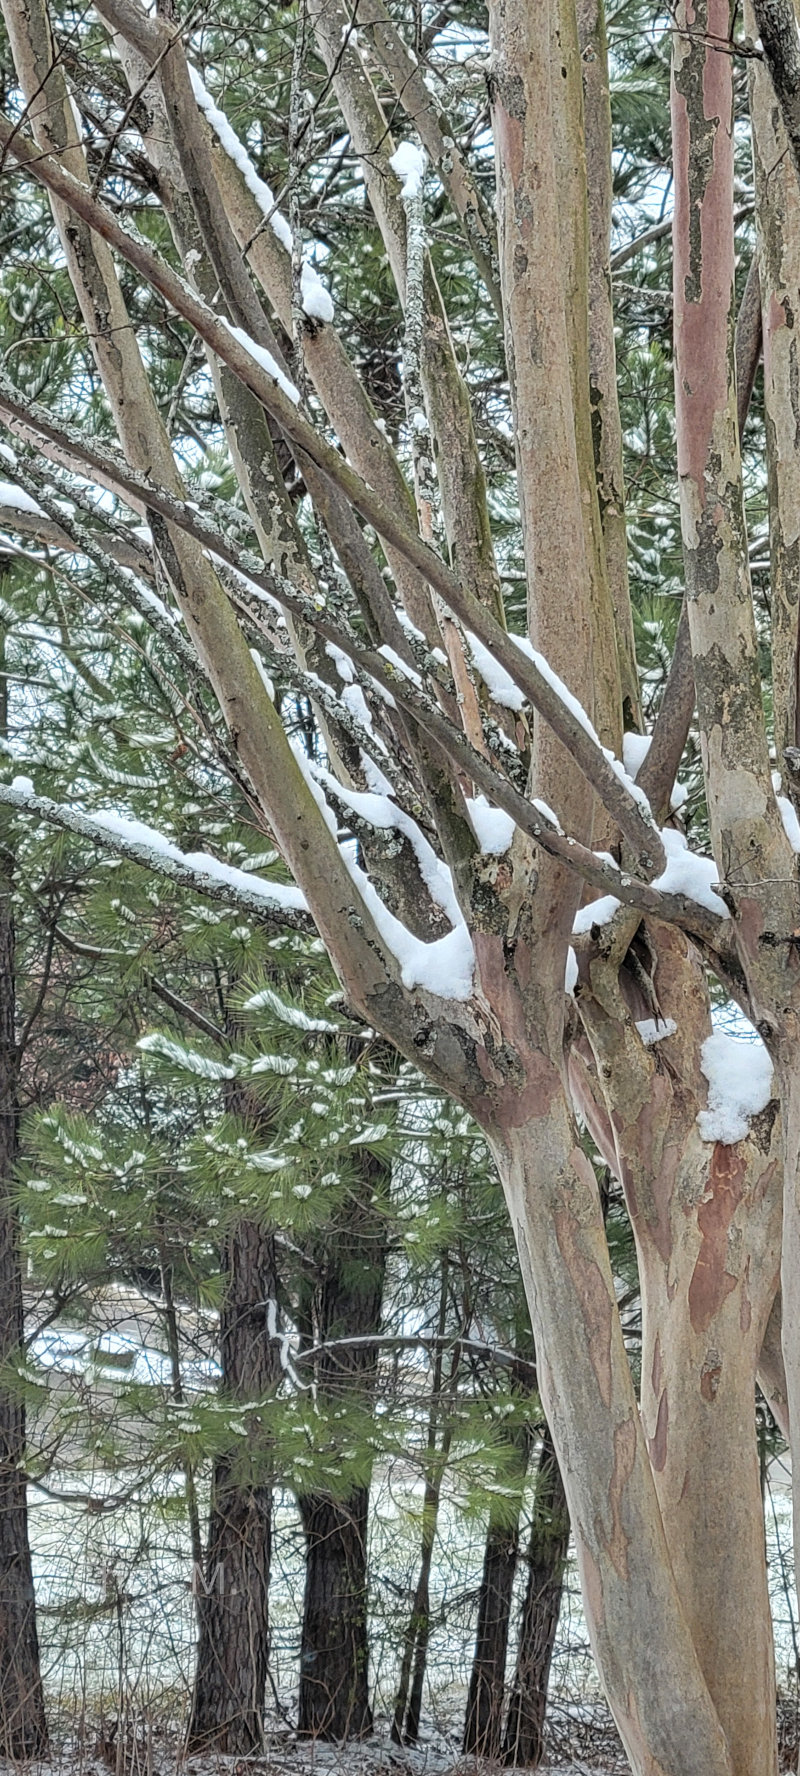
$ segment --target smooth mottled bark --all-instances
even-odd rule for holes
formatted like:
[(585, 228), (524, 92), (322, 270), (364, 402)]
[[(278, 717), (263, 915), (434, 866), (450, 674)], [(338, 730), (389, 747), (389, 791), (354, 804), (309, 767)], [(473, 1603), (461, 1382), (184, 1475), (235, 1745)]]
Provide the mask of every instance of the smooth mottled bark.
[(598, 1192), (592, 1170), (577, 1144), (554, 1071), (551, 1079), (549, 1116), (537, 1119), (536, 1132), (508, 1128), (492, 1140), (519, 1241), (539, 1364), (540, 1389), (564, 1481), (575, 1541), (589, 1631), (610, 1704), (634, 1772), (665, 1771), (671, 1776), (696, 1776), (697, 1769), (731, 1776), (732, 1766), (725, 1736), (705, 1682), (672, 1572), (645, 1439), (623, 1345)]
[(785, 772), (785, 748), (800, 745), (800, 456), (797, 445), (800, 428), (800, 379), (797, 290), (800, 286), (800, 190), (797, 173), (786, 152), (786, 136), (766, 69), (753, 62), (750, 85), (754, 167), (758, 201), (756, 211), (764, 349), (764, 394), (768, 480), (773, 704), (776, 757), (780, 771)]

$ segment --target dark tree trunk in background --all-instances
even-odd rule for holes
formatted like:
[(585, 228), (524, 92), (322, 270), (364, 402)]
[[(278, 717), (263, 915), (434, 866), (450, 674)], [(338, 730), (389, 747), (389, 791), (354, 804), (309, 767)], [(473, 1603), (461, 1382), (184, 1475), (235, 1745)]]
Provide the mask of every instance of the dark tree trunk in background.
[(467, 1705), (462, 1749), (464, 1754), (497, 1759), (501, 1746), (506, 1664), (513, 1590), (519, 1547), (520, 1496), (515, 1512), (507, 1500), (504, 1509), (492, 1508), (487, 1529), (479, 1602), (476, 1640)]
[[(372, 1732), (372, 1714), (369, 1700), (367, 1530), (369, 1487), (361, 1484), (342, 1499), (323, 1491), (308, 1493), (298, 1499), (306, 1540), (306, 1578), (302, 1627), (298, 1730), (301, 1734), (334, 1741), (364, 1736)], [(389, 1184), (390, 1167), (365, 1150), (360, 1159), (362, 1178), (319, 1249), (317, 1277), (305, 1303), (303, 1318), (315, 1344), (332, 1346), (321, 1351), (315, 1367), (319, 1399), (332, 1406), (372, 1407), (377, 1366), (377, 1346), (335, 1347), (334, 1341), (379, 1334), (385, 1271), (386, 1222), (377, 1199)]]
[(323, 1494), (310, 1495), (299, 1500), (306, 1541), (306, 1572), (301, 1649), (300, 1704), (297, 1730), (302, 1734), (336, 1740), (368, 1735), (372, 1729), (368, 1679), (367, 1570), (366, 1547), (369, 1493), (367, 1488), (354, 1489), (343, 1504)]
[[(22, 1282), (18, 1222), (13, 1199), (13, 1180), (18, 1148), (18, 1056), (15, 1022), (15, 937), (12, 899), (14, 858), (8, 844), (8, 816), (0, 824), (0, 1756), (19, 1761), (45, 1754), (48, 1745), (41, 1678), (24, 1474), (26, 1442), (25, 1407), (13, 1388), (2, 1386), (2, 1371), (20, 1362), (24, 1335)], [(7, 735), (6, 675), (0, 673), (0, 733)], [(5, 664), (5, 632), (0, 626), (0, 666)]]
[[(219, 1458), (214, 1465), (208, 1539), (204, 1576), (195, 1575), (199, 1623), (197, 1667), (186, 1750), (193, 1753), (210, 1748), (230, 1754), (246, 1754), (262, 1747), (264, 1702), (269, 1654), (268, 1591), (270, 1565), (272, 1485), (268, 1467), (268, 1449), (255, 1413), (251, 1418), (248, 1440), (234, 1458)], [(223, 1256), (226, 1284), (220, 1327), (223, 1388), (239, 1400), (256, 1400), (272, 1392), (277, 1378), (277, 1345), (269, 1329), (267, 1303), (276, 1301), (277, 1283), (274, 1237), (260, 1226), (244, 1222), (228, 1236)]]
[(521, 1620), (518, 1651), (502, 1750), (506, 1764), (537, 1768), (541, 1760), (550, 1668), (560, 1610), (570, 1530), (568, 1509), (561, 1476), (549, 1429), (545, 1427), (538, 1463), (530, 1543), (527, 1556), (528, 1576)]

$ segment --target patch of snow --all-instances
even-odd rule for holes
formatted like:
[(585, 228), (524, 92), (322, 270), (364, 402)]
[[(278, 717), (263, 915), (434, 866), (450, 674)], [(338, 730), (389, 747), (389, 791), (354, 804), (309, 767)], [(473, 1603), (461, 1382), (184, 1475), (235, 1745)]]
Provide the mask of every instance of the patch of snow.
[(474, 665), (484, 682), (492, 699), (499, 705), (517, 711), (524, 707), (526, 699), (522, 691), (514, 683), (510, 676), (496, 660), (489, 650), (473, 633), (466, 631), (465, 635)]
[(645, 1047), (651, 1047), (675, 1034), (677, 1030), (677, 1023), (671, 1018), (640, 1020), (636, 1022), (636, 1028)]
[(515, 830), (515, 823), (512, 817), (505, 812), (490, 805), (485, 796), (481, 794), (473, 799), (467, 798), (467, 806), (471, 822), (483, 856), (500, 856), (510, 848)]
[(718, 870), (713, 860), (690, 851), (685, 835), (665, 827), (660, 834), (667, 857), (667, 868), (651, 885), (664, 892), (684, 894), (699, 904), (722, 918), (728, 918), (729, 914), (724, 902), (712, 886), (718, 879)]
[[(626, 771), (631, 779), (635, 780), (649, 752), (653, 737), (630, 732), (623, 735), (623, 763)], [(669, 807), (670, 813), (676, 813), (684, 806), (688, 799), (688, 791), (684, 785), (677, 782), (673, 785), (670, 796)]]
[(419, 674), (406, 662), (396, 652), (389, 644), (382, 644), (378, 651), (400, 674), (414, 683), (418, 688), (422, 689), (422, 680)]
[(41, 506), (25, 491), (6, 481), (0, 481), (0, 505), (16, 510), (30, 513), (40, 516), (44, 516)]
[(294, 910), (308, 910), (305, 896), (295, 886), (268, 882), (260, 877), (232, 866), (205, 852), (184, 853), (160, 832), (142, 822), (120, 815), (114, 811), (93, 811), (87, 819), (102, 831), (117, 835), (124, 842), (155, 858), (166, 858), (182, 867), (259, 898), (267, 904)]
[(322, 767), (310, 763), (299, 740), (291, 745), (311, 792), (333, 835), (338, 833), (337, 820), (322, 787), (327, 780), (338, 799), (376, 827), (394, 828), (404, 833), (414, 849), (421, 874), (432, 898), (452, 921), (454, 928), (442, 937), (429, 942), (416, 938), (387, 907), (369, 878), (352, 857), (352, 846), (342, 845), (339, 851), (384, 944), (399, 966), (402, 983), (408, 990), (418, 987), (440, 998), (465, 1001), (472, 995), (475, 957), (471, 938), (458, 906), (449, 872), (412, 819), (386, 796), (365, 794), (347, 789)]
[(334, 644), (329, 642), (325, 646), (325, 654), (333, 661), (338, 675), (345, 684), (352, 684), (355, 676), (352, 663), (347, 655)]
[(573, 996), (579, 976), (577, 957), (573, 946), (568, 947), (565, 972), (565, 991), (568, 996)]
[(624, 768), (634, 780), (650, 749), (652, 737), (632, 732), (626, 732), (623, 737), (622, 750)]
[(290, 382), (268, 350), (261, 346), (242, 329), (233, 325), (226, 317), (220, 317), (222, 323), (239, 344), (271, 378), (295, 405), (299, 404), (300, 398), (298, 389)]
[(547, 820), (551, 822), (556, 831), (559, 835), (563, 836), (563, 830), (557, 816), (550, 806), (543, 799), (534, 797), (532, 800), (533, 807)]
[[(189, 74), (195, 98), (225, 152), (237, 167), (272, 230), (287, 252), (291, 253), (293, 244), (291, 228), (285, 216), (276, 208), (274, 196), (268, 184), (258, 174), (245, 148), (233, 129), (226, 115), (215, 104), (196, 69), (190, 65)], [(301, 269), (301, 295), (303, 310), (307, 316), (329, 323), (334, 319), (334, 304), (314, 265), (305, 259)]]
[[(363, 793), (346, 788), (321, 767), (314, 767), (314, 776), (328, 785), (337, 798), (360, 818), (378, 830), (396, 830), (407, 838), (414, 852), (421, 876), (434, 902), (454, 924), (460, 923), (462, 916), (454, 892), (450, 870), (438, 856), (413, 819), (387, 794)], [(496, 811), (486, 809), (490, 814)]]
[(750, 1119), (765, 1109), (772, 1095), (773, 1065), (765, 1045), (755, 1033), (746, 1041), (722, 1029), (715, 1029), (701, 1047), (701, 1069), (708, 1083), (708, 1108), (698, 1114), (697, 1120), (703, 1141), (732, 1145), (745, 1138), (749, 1131)]
[(413, 199), (421, 194), (426, 162), (426, 156), (424, 150), (409, 141), (404, 141), (399, 144), (389, 163), (398, 178), (403, 182), (401, 188), (401, 197), (405, 199)]
[(595, 926), (601, 926), (610, 922), (622, 903), (613, 896), (607, 895), (588, 903), (578, 910), (573, 921), (573, 935), (579, 935), (588, 932)]
[(791, 801), (780, 793), (782, 783), (781, 774), (775, 771), (772, 775), (772, 781), (776, 794), (777, 803), (786, 835), (794, 851), (800, 854), (800, 823), (795, 809)]
[(328, 290), (320, 278), (314, 266), (305, 259), (301, 268), (301, 295), (303, 312), (309, 317), (330, 324), (334, 318), (335, 311), (333, 301)]
[(271, 189), (258, 174), (246, 150), (233, 129), (226, 115), (215, 104), (195, 67), (189, 64), (189, 74), (195, 98), (225, 152), (241, 173), (247, 186), (276, 235), (288, 252), (292, 251), (292, 234), (287, 220), (275, 207), (275, 200)]

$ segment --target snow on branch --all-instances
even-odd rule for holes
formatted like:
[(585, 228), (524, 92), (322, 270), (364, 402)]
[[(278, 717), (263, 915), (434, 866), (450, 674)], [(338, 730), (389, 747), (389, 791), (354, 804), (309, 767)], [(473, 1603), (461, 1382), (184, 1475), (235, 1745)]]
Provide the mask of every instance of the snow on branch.
[[(279, 209), (270, 187), (258, 174), (249, 155), (226, 115), (213, 100), (196, 68), (188, 63), (189, 76), (196, 101), (222, 148), (240, 172), (247, 187), (255, 199), (264, 218), (283, 247), (291, 256), (293, 244), (292, 232), (288, 220)], [(332, 298), (312, 263), (305, 257), (301, 269), (301, 293), (303, 312), (310, 318), (326, 323), (333, 322), (335, 312)]]
[(180, 275), (158, 256), (131, 225), (120, 221), (54, 158), (42, 157), (28, 137), (6, 117), (0, 115), (0, 147), (27, 172), (42, 183), (115, 248), (182, 318), (193, 326), (201, 338), (266, 407), (287, 435), (336, 486), (388, 544), (393, 544), (440, 595), (452, 613), (476, 635), (561, 740), (631, 846), (640, 868), (647, 874), (664, 867), (665, 856), (660, 836), (640, 790), (636, 795), (619, 761), (607, 758), (585, 720), (581, 720), (536, 656), (526, 657), (485, 606), (461, 584), (444, 561), (411, 528), (407, 512), (387, 506), (297, 408), (277, 382)]
[(18, 777), (10, 784), (0, 784), (0, 803), (88, 840), (119, 857), (123, 857), (215, 901), (311, 936), (316, 934), (303, 894), (295, 886), (268, 882), (255, 875), (227, 864), (208, 853), (184, 853), (161, 833), (146, 824), (111, 811), (87, 813), (35, 793), (29, 779)]
[[(517, 826), (603, 894), (614, 893), (618, 901), (688, 930), (712, 947), (727, 910), (668, 881), (652, 885), (614, 869), (609, 862), (563, 833), (555, 815), (541, 803), (533, 803), (472, 746), (467, 738), (401, 668), (353, 636), (341, 618), (334, 620), (285, 580), (266, 570), (192, 503), (179, 500), (149, 479), (128, 468), (123, 459), (104, 446), (102, 450), (72, 428), (57, 425), (45, 410), (23, 398), (0, 371), (0, 411), (28, 437), (33, 430), (51, 452), (95, 474), (102, 465), (105, 478), (127, 502), (147, 506), (203, 544), (215, 556), (246, 575), (255, 587), (305, 622), (357, 668), (363, 685), (372, 680), (378, 695), (399, 706), (428, 734), (486, 798), (489, 813), (504, 812)], [(577, 731), (585, 736), (605, 765), (604, 756), (591, 737), (587, 715), (577, 705), (571, 716)], [(529, 665), (518, 643), (495, 626), (514, 662)], [(667, 861), (663, 835), (657, 835), (662, 872)], [(496, 825), (492, 850), (498, 841)]]

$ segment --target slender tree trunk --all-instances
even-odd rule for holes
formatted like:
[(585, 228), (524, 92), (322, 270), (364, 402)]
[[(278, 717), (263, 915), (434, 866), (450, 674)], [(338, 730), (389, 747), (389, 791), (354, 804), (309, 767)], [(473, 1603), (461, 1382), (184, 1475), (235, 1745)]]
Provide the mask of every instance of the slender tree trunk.
[[(3, 1386), (2, 1371), (20, 1362), (24, 1332), (22, 1284), (18, 1221), (12, 1194), (18, 1147), (18, 1057), (15, 1023), (15, 936), (13, 910), (13, 855), (8, 847), (7, 818), (0, 833), (0, 1755), (18, 1761), (46, 1754), (47, 1735), (41, 1679), (24, 1471), (26, 1440), (25, 1406), (13, 1385)], [(0, 674), (0, 732), (7, 733), (7, 679)], [(5, 631), (0, 627), (0, 665), (5, 663)]]
[[(335, 1741), (368, 1735), (373, 1730), (369, 1695), (367, 1534), (369, 1486), (361, 1483), (341, 1498), (321, 1489), (301, 1495), (298, 1501), (306, 1537), (306, 1577), (302, 1625), (298, 1728), (301, 1735)], [(319, 1403), (347, 1409), (371, 1404), (377, 1367), (377, 1347), (366, 1345), (325, 1350), (337, 1339), (379, 1333), (385, 1271), (385, 1228), (378, 1197), (387, 1177), (386, 1163), (364, 1150), (362, 1159), (363, 1183), (329, 1232), (319, 1258), (316, 1283), (305, 1305), (304, 1317), (316, 1343), (322, 1346), (316, 1370)]]
[[(449, 1454), (452, 1433), (449, 1425), (445, 1424), (441, 1445), (437, 1450), (437, 1433), (442, 1410), (443, 1346), (448, 1300), (449, 1258), (446, 1252), (442, 1261), (436, 1354), (433, 1373), (432, 1400), (428, 1423), (426, 1456), (427, 1470), (422, 1517), (421, 1562), (411, 1612), (405, 1638), (392, 1727), (392, 1740), (398, 1744), (415, 1744), (418, 1737), (422, 1695), (430, 1630), (430, 1577), (437, 1526), (442, 1478)], [(448, 1383), (449, 1392), (454, 1390), (458, 1357), (454, 1355)]]
[[(268, 1664), (268, 1591), (270, 1564), (272, 1483), (264, 1437), (256, 1412), (251, 1415), (247, 1444), (235, 1460), (227, 1455), (215, 1461), (204, 1580), (196, 1574), (199, 1626), (197, 1667), (186, 1748), (190, 1754), (209, 1748), (243, 1755), (262, 1748), (264, 1699)], [(224, 1257), (227, 1285), (221, 1319), (222, 1385), (238, 1399), (258, 1400), (274, 1388), (276, 1358), (267, 1305), (275, 1302), (277, 1285), (274, 1238), (260, 1226), (242, 1222), (228, 1237)]]
[[(505, 1677), (513, 1591), (519, 1548), (519, 1526), (526, 1475), (534, 1434), (532, 1425), (523, 1424), (508, 1437), (508, 1480), (503, 1497), (494, 1498), (489, 1512), (479, 1601), (476, 1641), (469, 1688), (462, 1749), (465, 1754), (496, 1758), (500, 1750), (505, 1689)], [(527, 1356), (532, 1348), (526, 1311), (524, 1336)]]
[(551, 1662), (559, 1618), (570, 1531), (569, 1514), (563, 1482), (549, 1428), (545, 1425), (537, 1468), (530, 1539), (527, 1556), (528, 1574), (522, 1612), (516, 1663), (503, 1742), (504, 1762), (537, 1768), (543, 1755), (543, 1736)]

